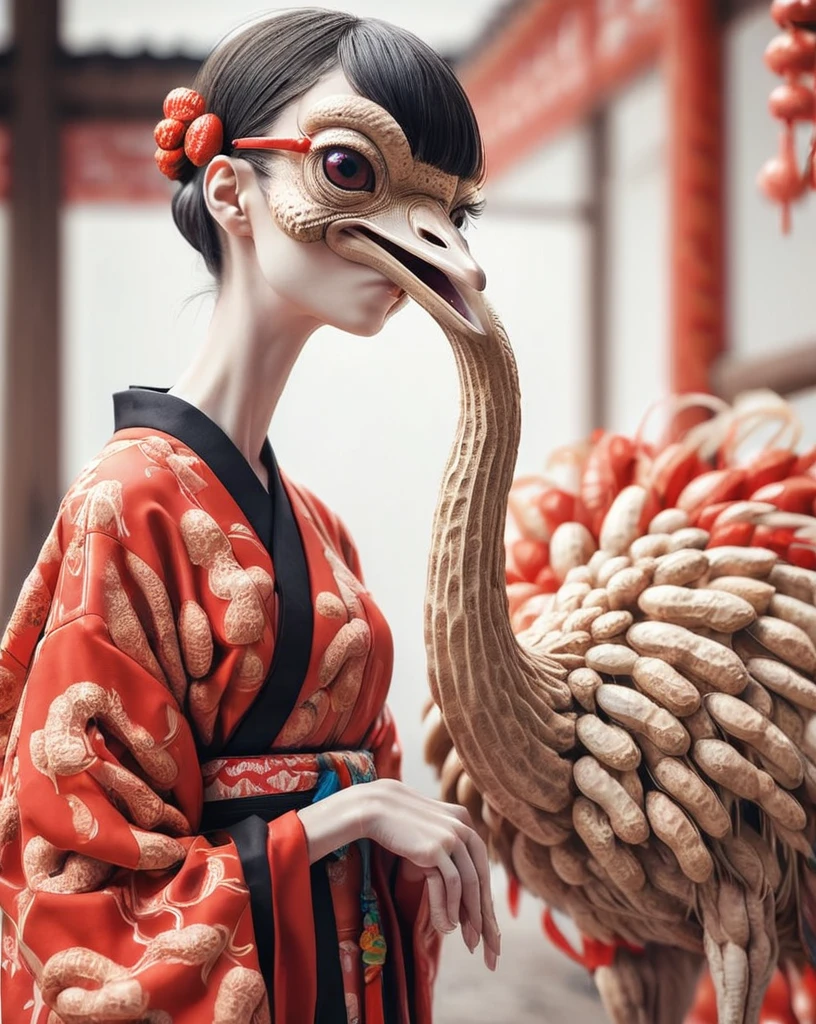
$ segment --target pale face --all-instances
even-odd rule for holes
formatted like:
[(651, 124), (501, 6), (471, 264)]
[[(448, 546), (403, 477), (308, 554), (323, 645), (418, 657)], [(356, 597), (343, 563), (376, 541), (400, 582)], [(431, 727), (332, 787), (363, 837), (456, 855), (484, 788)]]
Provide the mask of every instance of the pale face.
[[(266, 285), (296, 311), (317, 323), (326, 323), (357, 335), (374, 335), (402, 304), (406, 293), (422, 304), (442, 325), (480, 333), (484, 315), (478, 294), (484, 286), (484, 275), (471, 256), (456, 226), (463, 208), (478, 199), (476, 186), (414, 159), (400, 126), (381, 108), (358, 95), (340, 71), (334, 71), (285, 109), (267, 134), (279, 138), (310, 137), (309, 153), (276, 152), (268, 157), (269, 179), (257, 178), (263, 213), (250, 186), (247, 210), (258, 268)], [(245, 162), (239, 172), (246, 182), (248, 169)]]

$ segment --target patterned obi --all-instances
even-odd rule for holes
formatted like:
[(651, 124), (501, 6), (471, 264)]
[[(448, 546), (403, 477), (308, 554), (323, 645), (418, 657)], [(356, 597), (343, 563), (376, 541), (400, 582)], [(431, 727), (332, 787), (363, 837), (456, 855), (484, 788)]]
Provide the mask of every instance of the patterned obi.
[[(240, 810), (240, 817), (246, 817), (252, 804), (245, 801), (257, 801), (257, 805), (276, 809), (275, 818), (284, 812), (290, 803), (298, 809), (346, 786), (376, 780), (373, 756), (367, 751), (340, 751), (338, 752), (274, 754), (251, 757), (218, 758), (201, 764), (204, 786), (204, 819), (219, 819), (219, 827), (224, 827), (220, 822)], [(207, 831), (203, 820), (201, 830)]]
[[(258, 870), (263, 871), (256, 853), (254, 868), (245, 852), (250, 828), (254, 828), (256, 837), (262, 821), (269, 822), (292, 810), (297, 810), (352, 785), (374, 781), (377, 777), (372, 754), (366, 750), (332, 752), (275, 754), (217, 758), (201, 764), (204, 788), (204, 802), (200, 834), (226, 829), (234, 837), (243, 864), (250, 867), (247, 879), (252, 895), (256, 896), (253, 878)], [(371, 877), (371, 853), (369, 840), (363, 839), (354, 844), (359, 852), (360, 872), (359, 906), (362, 929), (358, 939), (365, 988), (374, 990), (362, 996), (366, 1006), (381, 1002), (382, 970), (386, 960), (386, 943), (382, 932), (380, 912)], [(350, 848), (343, 847), (312, 867), (312, 891), (319, 959), (323, 956), (337, 956), (336, 922), (328, 917), (332, 904), (326, 873), (327, 864), (347, 857)], [(271, 937), (265, 934), (271, 927), (268, 911), (253, 915), (260, 956), (271, 946)], [(261, 905), (269, 905), (267, 894), (259, 894)], [(370, 1013), (371, 1020), (376, 1020), (379, 1015)]]

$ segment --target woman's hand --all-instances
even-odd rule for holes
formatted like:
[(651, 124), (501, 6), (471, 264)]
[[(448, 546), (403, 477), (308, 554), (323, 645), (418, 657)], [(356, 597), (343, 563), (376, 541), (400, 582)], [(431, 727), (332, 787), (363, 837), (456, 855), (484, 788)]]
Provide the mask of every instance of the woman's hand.
[(467, 947), (473, 951), (483, 936), (486, 965), (494, 971), (500, 951), (500, 935), (493, 908), (487, 847), (474, 829), (466, 808), (429, 798), (397, 781), (384, 779), (360, 789), (368, 789), (363, 826), (371, 839), (405, 860), (403, 874), (409, 880), (427, 879), (431, 923), (440, 931), (451, 932), (459, 922)]
[(495, 970), (500, 950), (500, 935), (492, 902), (488, 857), (485, 845), (474, 829), (469, 814), (463, 807), (431, 799), (394, 780), (384, 779), (344, 790), (298, 812), (306, 832), (312, 862), (348, 842), (366, 837), (404, 859), (403, 874), (408, 880), (427, 880), (431, 922), (438, 931), (451, 932), (460, 923), (464, 940), (472, 953), (483, 936), (485, 961), (490, 970)]

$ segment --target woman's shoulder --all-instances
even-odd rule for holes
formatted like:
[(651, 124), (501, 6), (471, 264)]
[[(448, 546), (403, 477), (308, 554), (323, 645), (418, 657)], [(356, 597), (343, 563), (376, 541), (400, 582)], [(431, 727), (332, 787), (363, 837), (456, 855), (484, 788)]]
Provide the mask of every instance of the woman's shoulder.
[(199, 505), (198, 496), (208, 485), (206, 468), (198, 457), (174, 438), (154, 431), (129, 429), (118, 433), (83, 467), (68, 489), (60, 505), (60, 529), (72, 532), (78, 527), (83, 531), (107, 533), (120, 541), (146, 530), (176, 529), (185, 511)]

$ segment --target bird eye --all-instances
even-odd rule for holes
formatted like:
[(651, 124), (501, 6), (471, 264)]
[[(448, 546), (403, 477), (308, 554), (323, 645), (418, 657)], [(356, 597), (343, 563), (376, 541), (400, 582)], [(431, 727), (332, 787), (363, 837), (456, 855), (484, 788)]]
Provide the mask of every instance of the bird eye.
[(346, 148), (332, 148), (325, 153), (323, 159), (324, 172), (328, 180), (338, 188), (348, 191), (366, 191), (371, 193), (374, 189), (375, 179), (374, 171), (368, 159), (356, 151)]

